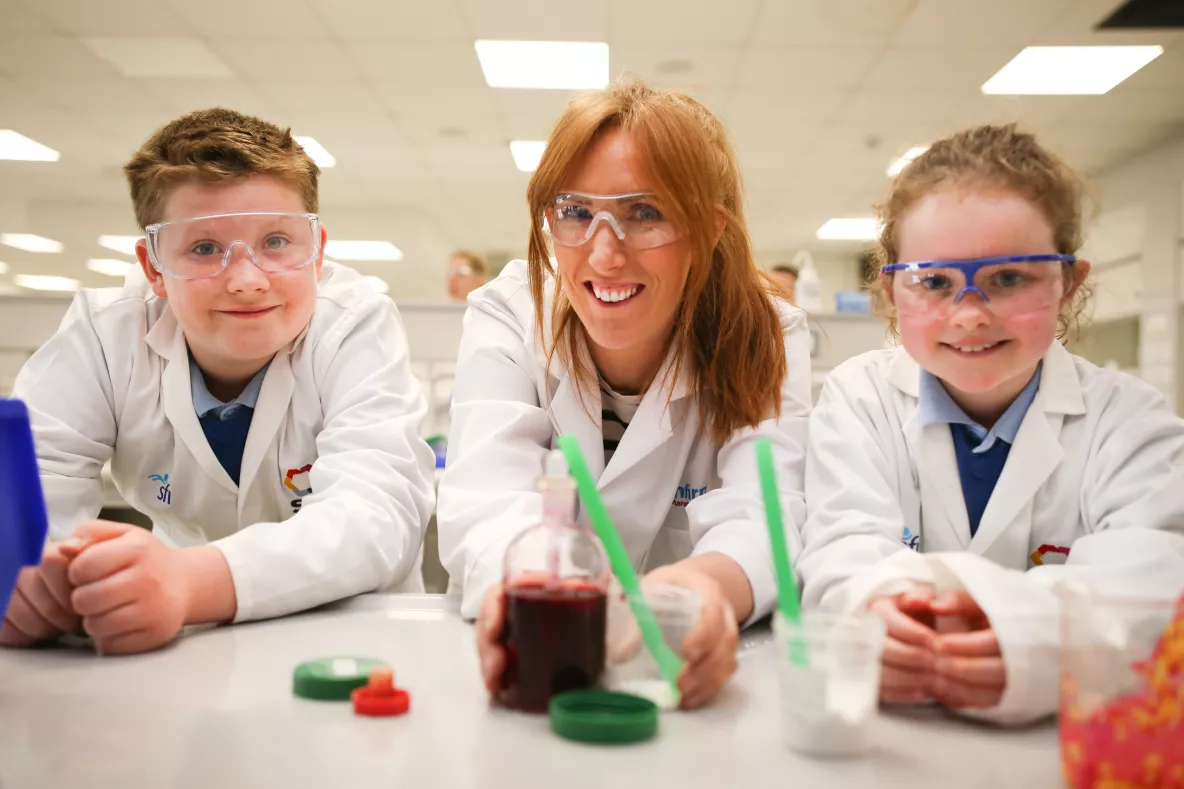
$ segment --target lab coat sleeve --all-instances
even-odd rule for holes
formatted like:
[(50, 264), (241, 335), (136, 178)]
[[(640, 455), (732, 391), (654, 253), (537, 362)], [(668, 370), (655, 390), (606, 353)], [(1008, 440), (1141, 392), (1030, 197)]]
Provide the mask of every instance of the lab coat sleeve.
[(13, 395), (27, 404), (34, 433), (41, 481), (50, 521), (50, 540), (62, 540), (69, 536), (77, 525), (98, 515), (102, 505), (103, 495), (101, 470), (113, 453), (116, 436), (115, 397), (104, 351), (94, 324), (94, 316), (86, 293), (78, 293), (58, 330), (25, 364), (16, 378)]
[(303, 498), (300, 511), (287, 521), (258, 523), (214, 543), (224, 554), (233, 575), (238, 606), (236, 622), (278, 616), (401, 582), (415, 566), (432, 507), (434, 454), (418, 433), (428, 407), (419, 384), (411, 372), (404, 329), (394, 305), (386, 298), (371, 298), (358, 303), (322, 337), (314, 363), (324, 423), (316, 440), (317, 456), (308, 475), (313, 492)]
[(550, 418), (539, 402), (538, 390), (529, 372), (531, 347), (520, 322), (499, 295), (490, 288), (472, 296), (465, 316), (452, 404), (447, 468), (440, 486), (437, 518), (441, 561), (451, 578), (463, 586), (461, 616), (475, 619), (485, 592), (502, 578), (504, 553), (511, 540), (541, 517), (541, 497), (535, 488), (554, 433)]
[(873, 595), (901, 593), (913, 583), (932, 582), (924, 558), (901, 541), (906, 525), (893, 481), (896, 473), (893, 434), (900, 431), (889, 419), (886, 405), (869, 377), (874, 371), (859, 357), (835, 369), (828, 378), (810, 420), (809, 450), (805, 478), (807, 510), (799, 570), (804, 583), (803, 600), (804, 606), (838, 612), (861, 609)]
[(1089, 534), (1075, 541), (1065, 564), (1036, 566), (1023, 573), (958, 557), (935, 555), (939, 573), (952, 575), (951, 584), (965, 587), (982, 607), (995, 629), (1007, 668), (1008, 686), (999, 706), (978, 716), (1001, 723), (1022, 723), (1054, 713), (1057, 701), (1057, 648), (1059, 637), (1059, 607), (1055, 587), (1062, 582), (1081, 582), (1097, 594), (1172, 599), (1184, 591), (1184, 437), (1184, 421), (1175, 415), (1159, 393), (1143, 382), (1126, 378), (1112, 388), (1091, 447), (1091, 453), (1081, 492), (1081, 512)]
[(720, 487), (694, 499), (686, 506), (693, 556), (716, 551), (734, 560), (745, 573), (751, 586), (754, 608), (747, 625), (769, 614), (777, 598), (775, 578), (754, 446), (757, 439), (766, 438), (772, 442), (787, 545), (793, 558), (800, 555), (800, 531), (805, 515), (803, 483), (808, 422), (812, 400), (808, 326), (804, 312), (796, 310), (781, 313), (787, 372), (781, 393), (780, 418), (766, 420), (754, 428), (740, 431), (719, 449), (717, 464)]

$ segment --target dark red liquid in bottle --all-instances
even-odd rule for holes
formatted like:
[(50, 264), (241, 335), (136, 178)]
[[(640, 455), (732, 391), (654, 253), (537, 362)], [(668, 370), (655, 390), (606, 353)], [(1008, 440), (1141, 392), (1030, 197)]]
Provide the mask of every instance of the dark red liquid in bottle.
[(534, 583), (512, 585), (505, 591), (505, 624), (502, 636), (507, 658), (499, 698), (507, 706), (530, 712), (546, 713), (550, 696), (560, 692), (591, 687), (597, 682), (605, 666), (606, 593), (601, 589), (587, 583), (566, 584), (550, 590)]

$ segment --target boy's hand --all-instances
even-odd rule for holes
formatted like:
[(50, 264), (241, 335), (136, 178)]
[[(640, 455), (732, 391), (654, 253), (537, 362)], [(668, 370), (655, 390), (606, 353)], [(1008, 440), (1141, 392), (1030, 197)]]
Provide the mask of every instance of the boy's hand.
[(998, 705), (1006, 687), (1006, 671), (999, 644), (986, 615), (970, 595), (963, 590), (939, 594), (931, 604), (932, 611), (939, 620), (952, 620), (950, 631), (939, 635), (936, 640), (936, 666), (930, 689), (937, 700), (952, 708), (990, 708)]
[(17, 584), (0, 630), (0, 646), (26, 647), (67, 632), (75, 631), (81, 621), (71, 606), (71, 585), (67, 579), (68, 559), (60, 552), (58, 543), (50, 543), (45, 547), (41, 564), (37, 567), (24, 568), (19, 575)]
[(702, 602), (699, 620), (685, 639), (681, 649), (685, 663), (678, 680), (682, 709), (691, 709), (703, 706), (715, 698), (737, 668), (736, 654), (738, 643), (739, 626), (736, 614), (717, 580), (680, 562), (657, 568), (646, 575), (645, 580), (656, 581), (693, 590), (700, 594)]
[(914, 590), (896, 596), (876, 598), (868, 606), (883, 619), (887, 628), (881, 665), (880, 700), (887, 703), (920, 704), (931, 699), (928, 688), (936, 660), (934, 650), (937, 636), (931, 626), (933, 618), (928, 610), (931, 593), (919, 587)]
[(94, 639), (96, 649), (105, 654), (125, 654), (156, 649), (170, 642), (185, 623), (190, 606), (191, 591), (187, 569), (180, 557), (183, 551), (171, 549), (149, 532), (137, 526), (96, 520), (81, 525), (62, 546), (63, 553), (72, 557), (67, 578), (75, 588), (72, 595), (73, 610), (82, 618), (83, 629)]

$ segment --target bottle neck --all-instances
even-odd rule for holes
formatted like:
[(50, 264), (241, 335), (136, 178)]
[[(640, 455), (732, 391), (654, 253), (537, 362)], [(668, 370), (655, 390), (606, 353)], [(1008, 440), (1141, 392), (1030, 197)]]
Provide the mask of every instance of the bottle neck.
[(543, 478), (539, 485), (542, 496), (543, 516), (543, 523), (548, 526), (567, 527), (572, 527), (574, 523), (576, 489), (573, 480), (566, 478)]

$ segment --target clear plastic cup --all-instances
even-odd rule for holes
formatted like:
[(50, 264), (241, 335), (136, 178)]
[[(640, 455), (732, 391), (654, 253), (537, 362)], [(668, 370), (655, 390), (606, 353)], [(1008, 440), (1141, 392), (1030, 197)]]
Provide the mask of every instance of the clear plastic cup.
[[(640, 629), (622, 590), (614, 583), (610, 596), (607, 630), (607, 661), (602, 683), (606, 688), (647, 698), (665, 710), (676, 708), (678, 700), (643, 641)], [(668, 584), (654, 582), (643, 585), (643, 594), (653, 612), (666, 644), (681, 658), (685, 639), (699, 621), (702, 604), (701, 595), (696, 591)]]
[(885, 625), (878, 615), (868, 612), (837, 615), (808, 610), (797, 624), (778, 613), (774, 614), (773, 628), (778, 657), (781, 699), (786, 738), (791, 747), (804, 753), (826, 756), (847, 756), (865, 752), (870, 742), (870, 733), (878, 717), (878, 698)]
[(1144, 786), (1184, 788), (1184, 600), (1102, 597), (1077, 587), (1061, 591), (1061, 685), (1059, 725), (1063, 779), (1071, 789), (1099, 789), (1105, 786)]

